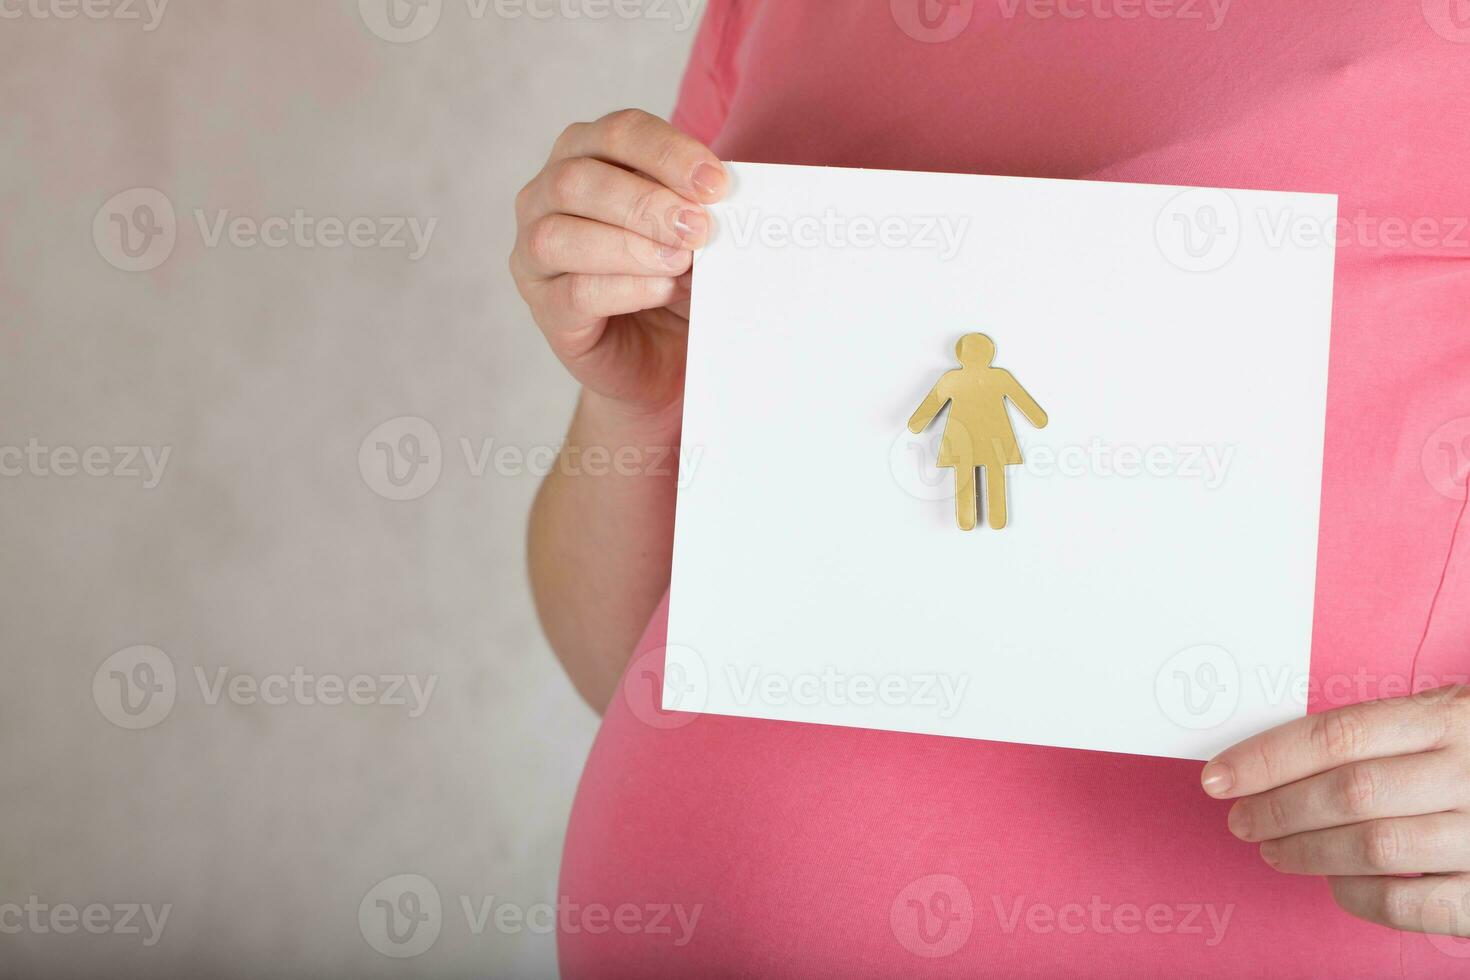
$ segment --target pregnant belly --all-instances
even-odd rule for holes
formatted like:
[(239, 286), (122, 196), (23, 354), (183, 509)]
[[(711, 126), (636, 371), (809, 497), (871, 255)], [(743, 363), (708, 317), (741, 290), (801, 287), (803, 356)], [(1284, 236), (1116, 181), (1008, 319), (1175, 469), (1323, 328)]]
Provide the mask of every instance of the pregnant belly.
[[(661, 669), (666, 610), (659, 610), (606, 717), (585, 769), (566, 839), (561, 882), (560, 960), (564, 977), (811, 976), (1175, 976), (1400, 977), (1400, 934), (1352, 919), (1335, 907), (1324, 880), (1276, 874), (1225, 829), (1226, 806), (1198, 790), (1198, 763), (851, 729), (662, 712), (640, 674)], [(1407, 936), (1404, 957), (1408, 975), (1454, 975), (1470, 964)]]

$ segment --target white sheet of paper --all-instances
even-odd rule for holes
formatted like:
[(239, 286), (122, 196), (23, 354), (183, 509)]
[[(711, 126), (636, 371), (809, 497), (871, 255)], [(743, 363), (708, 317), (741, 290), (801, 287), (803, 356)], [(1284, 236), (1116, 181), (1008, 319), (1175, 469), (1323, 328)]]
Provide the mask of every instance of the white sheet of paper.
[[(733, 193), (713, 210), (718, 232), (696, 259), (683, 430), (684, 476), (677, 507), (664, 703), (667, 709), (1204, 760), (1244, 736), (1304, 714), (1299, 688), (1309, 669), (1334, 260), (1335, 196), (984, 176), (732, 164)], [(934, 465), (945, 415), (915, 438), (905, 423), (954, 358), (955, 342), (974, 331), (996, 342), (995, 366), (1008, 369), (1050, 416), (1042, 431), (1009, 409), (1026, 462), (1008, 468), (1010, 526), (957, 529), (952, 471)]]

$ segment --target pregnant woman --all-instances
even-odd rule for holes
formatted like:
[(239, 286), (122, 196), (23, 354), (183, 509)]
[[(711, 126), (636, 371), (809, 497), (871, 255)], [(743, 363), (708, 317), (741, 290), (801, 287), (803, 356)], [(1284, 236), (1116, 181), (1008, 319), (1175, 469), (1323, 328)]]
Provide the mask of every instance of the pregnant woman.
[[(583, 387), (564, 451), (658, 452), (678, 445), (692, 252), (711, 232), (705, 208), (728, 189), (720, 159), (1338, 193), (1338, 253), (1308, 718), (1251, 738), (1208, 764), (662, 711), (659, 706), (677, 472), (671, 467), (560, 467), (546, 480), (531, 517), (529, 565), (546, 634), (580, 692), (605, 716), (580, 785), (565, 845), (560, 892), (566, 909), (601, 907), (611, 915), (563, 915), (559, 950), (566, 977), (1211, 976), (1470, 977), (1470, 855), (1470, 616), (1470, 523), (1465, 518), (1470, 417), (1470, 124), (1470, 31), (1452, 0), (1241, 0), (1207, 3), (1118, 0), (710, 0), (671, 123), (634, 110), (568, 128), (518, 200), (514, 277), (551, 347)], [(1284, 214), (1260, 234), (1302, 234)]]

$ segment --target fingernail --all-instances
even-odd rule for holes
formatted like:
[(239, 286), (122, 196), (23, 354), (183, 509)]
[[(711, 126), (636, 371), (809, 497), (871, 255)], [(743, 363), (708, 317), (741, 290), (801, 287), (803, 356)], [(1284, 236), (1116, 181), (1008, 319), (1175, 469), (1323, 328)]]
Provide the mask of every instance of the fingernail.
[(708, 228), (707, 218), (701, 213), (691, 209), (684, 209), (677, 212), (673, 220), (673, 226), (680, 237), (686, 241), (693, 241), (702, 239)]
[(1270, 866), (1275, 867), (1279, 862), (1279, 849), (1277, 841), (1268, 841), (1261, 844), (1260, 849), (1261, 858)]
[(1204, 767), (1201, 776), (1201, 785), (1208, 794), (1217, 798), (1226, 795), (1232, 787), (1234, 779), (1232, 770), (1227, 765), (1216, 762), (1211, 762)]
[(1250, 837), (1251, 829), (1251, 818), (1244, 807), (1237, 805), (1230, 812), (1227, 819), (1229, 830), (1238, 838), (1245, 840)]
[(682, 256), (686, 254), (686, 250), (678, 246), (664, 245), (660, 245), (657, 250), (660, 258), (672, 267), (676, 267), (682, 264)]
[(722, 172), (714, 166), (708, 163), (702, 163), (695, 168), (691, 180), (691, 184), (698, 194), (709, 202), (715, 201), (722, 195), (724, 180)]

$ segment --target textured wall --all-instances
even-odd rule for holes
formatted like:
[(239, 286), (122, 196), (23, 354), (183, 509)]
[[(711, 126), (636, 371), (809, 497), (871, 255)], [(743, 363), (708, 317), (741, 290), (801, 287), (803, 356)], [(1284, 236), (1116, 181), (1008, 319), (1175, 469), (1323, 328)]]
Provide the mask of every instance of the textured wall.
[[(3, 0), (0, 21), (0, 696), (0, 973), (41, 976), (540, 976), (554, 973), (554, 938), (481, 912), (553, 901), (561, 834), (595, 719), (571, 691), (538, 634), (523, 573), (523, 521), (546, 450), (560, 439), (574, 393), (524, 311), (504, 268), (513, 235), (511, 201), (565, 123), (631, 104), (666, 113), (693, 33), (686, 2), (562, 0), (423, 0), (174, 0)], [(389, 902), (401, 937), (432, 900), (419, 880), (385, 877), (422, 874), (442, 901), (410, 941), (384, 940)]]

